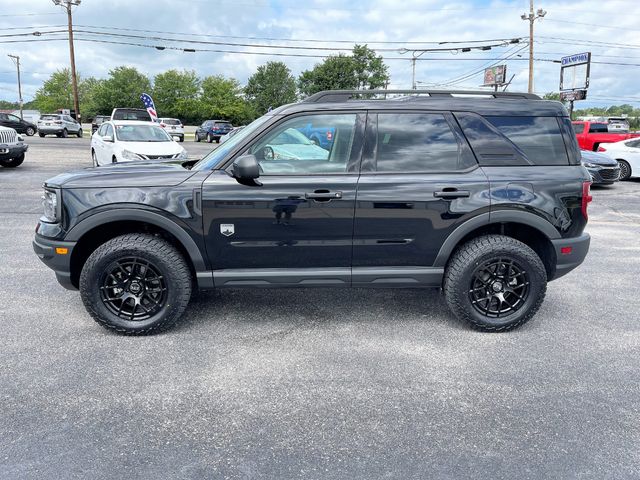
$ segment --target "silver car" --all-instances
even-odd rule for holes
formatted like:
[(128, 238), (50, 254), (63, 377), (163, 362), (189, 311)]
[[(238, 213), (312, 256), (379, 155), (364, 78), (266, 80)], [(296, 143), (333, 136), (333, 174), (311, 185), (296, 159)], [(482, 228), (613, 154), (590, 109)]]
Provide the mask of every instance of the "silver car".
[(44, 137), (48, 135), (54, 134), (58, 137), (66, 138), (71, 134), (81, 138), (83, 135), (81, 124), (79, 123), (69, 115), (61, 114), (45, 114), (40, 117), (37, 124), (39, 136)]

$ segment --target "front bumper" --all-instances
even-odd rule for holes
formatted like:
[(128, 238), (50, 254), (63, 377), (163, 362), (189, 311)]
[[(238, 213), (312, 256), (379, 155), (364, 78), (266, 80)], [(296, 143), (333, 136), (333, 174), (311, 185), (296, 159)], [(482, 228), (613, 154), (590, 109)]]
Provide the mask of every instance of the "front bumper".
[(620, 172), (620, 166), (611, 166), (613, 167), (590, 168), (586, 167), (591, 177), (593, 185), (605, 185), (612, 184), (619, 180)]
[(28, 145), (23, 143), (21, 144), (13, 144), (9, 145), (5, 144), (0, 144), (0, 160), (12, 159), (21, 155), (28, 150)]
[[(50, 239), (37, 234), (32, 243), (35, 253), (42, 262), (54, 271), (57, 281), (65, 288), (71, 290), (78, 290), (71, 280), (71, 258), (76, 242), (68, 242)], [(59, 253), (65, 251), (67, 253)]]
[(553, 276), (548, 280), (554, 280), (565, 275), (580, 265), (584, 260), (588, 252), (590, 244), (590, 235), (585, 233), (578, 237), (551, 240), (556, 254), (556, 268)]

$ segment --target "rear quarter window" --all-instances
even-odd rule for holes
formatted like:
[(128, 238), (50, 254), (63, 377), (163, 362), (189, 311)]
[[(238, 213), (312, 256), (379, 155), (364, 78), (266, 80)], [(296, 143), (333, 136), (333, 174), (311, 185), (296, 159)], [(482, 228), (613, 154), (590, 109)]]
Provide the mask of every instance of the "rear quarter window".
[(497, 130), (522, 151), (530, 164), (537, 165), (568, 165), (569, 161), (562, 132), (557, 117), (505, 116), (486, 116), (485, 119), (494, 126)]

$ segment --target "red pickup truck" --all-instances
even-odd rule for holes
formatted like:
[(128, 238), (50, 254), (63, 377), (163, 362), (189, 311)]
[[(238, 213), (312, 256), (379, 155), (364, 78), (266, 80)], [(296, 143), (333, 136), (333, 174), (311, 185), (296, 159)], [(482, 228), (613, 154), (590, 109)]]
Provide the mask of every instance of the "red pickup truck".
[(608, 131), (608, 125), (605, 123), (600, 123), (584, 121), (572, 121), (574, 131), (580, 148), (584, 150), (597, 151), (599, 145), (603, 143), (613, 143), (631, 138), (640, 137), (640, 133), (614, 133)]

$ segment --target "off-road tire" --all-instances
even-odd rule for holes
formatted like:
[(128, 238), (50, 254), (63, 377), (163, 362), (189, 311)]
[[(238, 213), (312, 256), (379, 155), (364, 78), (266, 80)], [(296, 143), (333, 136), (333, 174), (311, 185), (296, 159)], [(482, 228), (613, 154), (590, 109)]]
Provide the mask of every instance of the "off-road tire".
[(20, 166), (23, 162), (25, 158), (25, 154), (23, 152), (22, 154), (14, 158), (10, 159), (0, 160), (0, 164), (2, 167), (9, 168), (14, 168)]
[[(533, 317), (540, 307), (545, 297), (547, 280), (546, 270), (539, 256), (527, 245), (513, 238), (500, 235), (484, 235), (471, 240), (459, 247), (449, 260), (445, 274), (443, 290), (447, 304), (456, 317), (467, 322), (475, 329), (490, 332), (498, 332), (511, 330), (525, 323)], [(484, 315), (473, 306), (470, 296), (470, 291), (474, 272), (484, 264), (498, 258), (514, 260), (526, 270), (529, 283), (529, 290), (523, 305), (516, 310), (499, 319)]]
[(618, 159), (617, 161), (620, 168), (620, 175), (619, 180), (624, 181), (624, 180), (628, 180), (631, 176), (632, 172), (631, 167), (627, 161), (626, 160)]
[[(82, 300), (87, 310), (94, 320), (102, 326), (126, 335), (144, 335), (156, 333), (171, 327), (185, 311), (192, 293), (192, 278), (190, 270), (182, 254), (166, 240), (152, 235), (134, 233), (116, 237), (99, 246), (89, 257), (83, 267), (80, 277), (79, 287)], [(101, 287), (110, 267), (115, 261), (128, 257), (136, 257), (151, 262), (160, 272), (166, 282), (167, 293), (166, 300), (161, 310), (146, 320), (131, 321), (121, 318), (107, 309), (101, 297)]]

